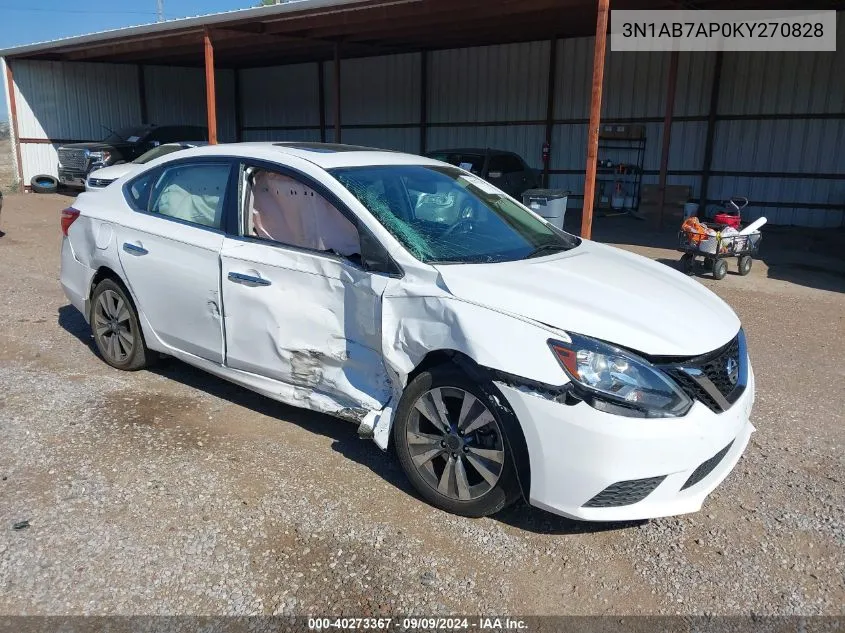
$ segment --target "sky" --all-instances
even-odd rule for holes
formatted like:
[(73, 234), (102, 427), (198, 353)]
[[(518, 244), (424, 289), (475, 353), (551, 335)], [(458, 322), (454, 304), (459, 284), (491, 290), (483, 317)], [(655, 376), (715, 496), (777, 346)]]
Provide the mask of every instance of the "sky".
[[(123, 27), (156, 22), (156, 0), (0, 0), (0, 49), (18, 45), (27, 44)], [(164, 0), (164, 12), (166, 19), (172, 19), (250, 7), (258, 3), (254, 0)], [(4, 89), (0, 89), (0, 121), (8, 120)]]

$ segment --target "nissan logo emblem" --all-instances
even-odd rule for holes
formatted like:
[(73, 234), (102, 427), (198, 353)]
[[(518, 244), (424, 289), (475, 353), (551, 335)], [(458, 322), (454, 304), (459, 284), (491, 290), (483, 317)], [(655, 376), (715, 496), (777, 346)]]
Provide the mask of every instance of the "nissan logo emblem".
[(738, 378), (739, 369), (739, 365), (737, 360), (733, 358), (729, 358), (726, 363), (725, 367), (727, 374), (729, 380), (732, 385), (736, 385)]

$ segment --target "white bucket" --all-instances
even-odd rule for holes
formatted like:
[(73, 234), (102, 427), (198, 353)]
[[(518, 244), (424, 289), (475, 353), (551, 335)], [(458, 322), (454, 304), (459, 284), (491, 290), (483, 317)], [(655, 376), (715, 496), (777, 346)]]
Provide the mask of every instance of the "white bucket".
[(699, 208), (699, 203), (689, 202), (684, 204), (684, 217), (689, 218), (697, 215)]

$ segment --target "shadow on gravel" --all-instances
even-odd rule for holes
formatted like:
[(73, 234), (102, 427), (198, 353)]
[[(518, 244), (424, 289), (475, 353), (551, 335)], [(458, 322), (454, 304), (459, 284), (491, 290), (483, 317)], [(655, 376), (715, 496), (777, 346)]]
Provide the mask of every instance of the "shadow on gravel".
[[(405, 476), (392, 450), (383, 453), (372, 441), (358, 438), (356, 424), (330, 416), (283, 404), (207, 373), (175, 359), (169, 358), (150, 368), (151, 372), (265, 416), (294, 424), (312, 433), (316, 433), (332, 440), (332, 449), (349, 459), (362, 465), (404, 493), (419, 498)], [(634, 527), (646, 522), (606, 523), (590, 523), (574, 521), (551, 514), (521, 501), (491, 518), (516, 528), (537, 534), (570, 534), (593, 533)], [(58, 309), (58, 325), (87, 346), (97, 355), (90, 328), (81, 313), (70, 304)]]
[(60, 307), (58, 310), (58, 325), (83, 343), (97, 356), (97, 353), (91, 330), (82, 313), (73, 306), (69, 304)]
[(571, 520), (532, 506), (523, 501), (519, 501), (509, 508), (491, 517), (518, 529), (537, 534), (565, 535), (570, 534), (586, 534), (635, 528), (647, 524), (648, 521), (606, 522), (588, 522)]

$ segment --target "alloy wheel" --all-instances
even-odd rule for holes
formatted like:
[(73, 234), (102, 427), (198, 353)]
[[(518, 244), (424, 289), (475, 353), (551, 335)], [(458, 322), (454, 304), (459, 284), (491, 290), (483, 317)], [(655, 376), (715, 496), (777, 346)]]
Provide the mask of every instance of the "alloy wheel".
[(129, 308), (123, 298), (115, 291), (106, 288), (98, 297), (95, 306), (93, 323), (95, 335), (98, 339), (102, 353), (111, 361), (118, 364), (123, 363), (133, 355), (135, 340)]
[(406, 439), (413, 464), (426, 483), (441, 494), (454, 500), (465, 501), (479, 499), (494, 489), (501, 477), (505, 462), (505, 454), (502, 434), (496, 419), (484, 403), (467, 391), (454, 387), (438, 387), (425, 392), (415, 403), (411, 411), (406, 433)]

